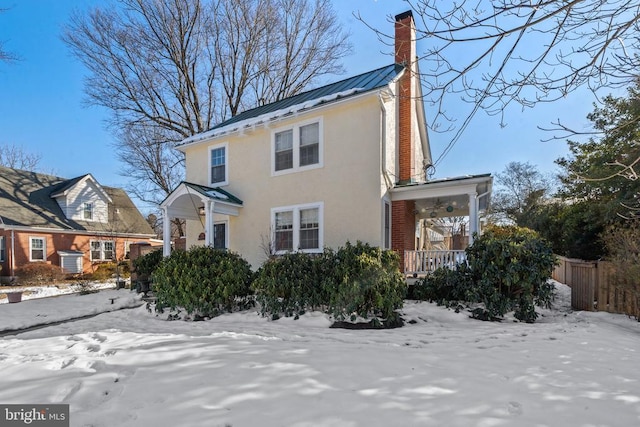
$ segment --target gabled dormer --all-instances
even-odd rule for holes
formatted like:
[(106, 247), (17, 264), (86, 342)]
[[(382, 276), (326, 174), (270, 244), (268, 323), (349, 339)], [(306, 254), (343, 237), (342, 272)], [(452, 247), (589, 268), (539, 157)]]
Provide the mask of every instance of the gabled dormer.
[(108, 205), (113, 202), (107, 193), (91, 174), (86, 175), (69, 180), (59, 189), (50, 196), (56, 201), (67, 219), (78, 221), (83, 221), (104, 223), (108, 223)]

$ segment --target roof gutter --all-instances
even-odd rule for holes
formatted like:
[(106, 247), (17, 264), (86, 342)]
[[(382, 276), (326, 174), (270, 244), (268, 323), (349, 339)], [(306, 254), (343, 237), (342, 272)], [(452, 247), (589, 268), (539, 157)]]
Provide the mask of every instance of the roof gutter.
[(208, 143), (213, 140), (222, 137), (227, 137), (234, 134), (241, 134), (255, 129), (260, 126), (267, 128), (273, 124), (290, 118), (294, 118), (302, 114), (306, 114), (312, 112), (321, 111), (327, 108), (344, 103), (354, 101), (381, 90), (382, 88), (378, 87), (364, 92), (360, 92), (350, 96), (330, 101), (311, 107), (307, 109), (303, 109), (274, 118), (270, 120), (257, 123), (246, 124), (242, 121), (229, 125), (231, 129), (212, 136), (203, 138), (176, 146), (175, 149), (184, 153), (186, 152), (186, 148)]

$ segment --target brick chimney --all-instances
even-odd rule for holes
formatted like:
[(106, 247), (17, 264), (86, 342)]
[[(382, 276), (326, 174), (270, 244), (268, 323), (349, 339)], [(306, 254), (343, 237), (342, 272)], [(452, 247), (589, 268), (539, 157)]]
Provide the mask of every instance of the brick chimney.
[(412, 77), (414, 73), (414, 64), (416, 56), (416, 41), (415, 27), (412, 12), (408, 11), (395, 16), (395, 62), (405, 66), (405, 71), (399, 82), (399, 92), (398, 96), (399, 108), (399, 121), (398, 125), (399, 133), (398, 147), (399, 169), (397, 179), (399, 183), (410, 183), (413, 173), (414, 158), (413, 147), (413, 133), (412, 118), (414, 114), (414, 89), (412, 85)]
[[(408, 11), (395, 16), (395, 62), (405, 66), (405, 70), (399, 81), (398, 106), (398, 172), (397, 180), (400, 185), (411, 182), (413, 173), (414, 157), (413, 147), (414, 143), (412, 120), (415, 116), (414, 107), (415, 103), (414, 94), (416, 90), (413, 86), (416, 56), (416, 42), (415, 27), (412, 12)], [(400, 269), (404, 272), (404, 250), (415, 250), (415, 200), (392, 201), (392, 248), (400, 255), (401, 261)]]

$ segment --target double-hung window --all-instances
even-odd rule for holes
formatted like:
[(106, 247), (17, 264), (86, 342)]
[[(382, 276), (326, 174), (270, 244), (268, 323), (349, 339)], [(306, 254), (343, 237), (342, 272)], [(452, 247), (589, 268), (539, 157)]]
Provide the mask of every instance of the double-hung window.
[(84, 203), (83, 212), (83, 219), (86, 220), (93, 220), (93, 203), (87, 202)]
[(30, 237), (30, 261), (46, 261), (46, 242), (45, 238), (39, 237)]
[(220, 186), (228, 184), (228, 144), (224, 144), (215, 146), (210, 148), (209, 153), (210, 174), (209, 178), (209, 182), (211, 185)]
[(293, 168), (293, 130), (286, 130), (275, 134), (275, 152), (274, 156), (275, 160), (275, 171), (279, 171), (291, 169)]
[(104, 261), (111, 260), (115, 259), (115, 246), (113, 241), (101, 240), (92, 240), (90, 243), (90, 255), (91, 261)]
[(292, 206), (272, 209), (273, 242), (275, 251), (278, 254), (294, 251), (311, 252), (318, 252), (322, 250), (323, 244), (322, 219), (323, 213), (323, 207), (322, 203), (316, 203), (314, 204)]
[(299, 163), (301, 167), (305, 166), (314, 165), (319, 163), (319, 142), (320, 138), (319, 131), (319, 124), (318, 122), (302, 126), (299, 129), (300, 140), (299, 155)]
[(276, 175), (320, 167), (322, 166), (322, 120), (316, 120), (312, 122), (293, 126), (285, 129), (277, 130), (273, 133), (272, 154), (272, 173)]

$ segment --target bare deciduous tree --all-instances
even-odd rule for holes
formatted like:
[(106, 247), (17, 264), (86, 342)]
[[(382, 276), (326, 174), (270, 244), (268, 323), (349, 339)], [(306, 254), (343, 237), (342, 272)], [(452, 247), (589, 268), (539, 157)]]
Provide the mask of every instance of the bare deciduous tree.
[[(0, 40), (0, 62), (11, 62), (16, 60), (17, 56), (13, 53), (6, 50), (5, 51), (4, 45), (4, 41)], [(5, 12), (8, 10), (6, 9), (0, 8), (0, 14)]]
[[(142, 200), (161, 200), (174, 186), (183, 169), (182, 160), (171, 151), (171, 145), (189, 136), (202, 132), (239, 111), (298, 93), (324, 75), (342, 71), (339, 61), (348, 51), (347, 37), (338, 22), (329, 0), (118, 0), (116, 4), (75, 14), (65, 29), (63, 39), (89, 70), (85, 90), (90, 104), (106, 107), (111, 113), (109, 123), (117, 134), (121, 160), (126, 164), (125, 174), (134, 178), (130, 187)], [(148, 174), (141, 168), (152, 168)]]
[(553, 187), (552, 179), (546, 177), (537, 170), (535, 166), (529, 163), (515, 162), (510, 162), (501, 173), (496, 173), (496, 190), (493, 196), (491, 212), (493, 222), (500, 222), (506, 220), (512, 221), (518, 225), (523, 226), (522, 222), (526, 220), (530, 210), (536, 208), (540, 202), (551, 195)]
[[(640, 2), (625, 0), (464, 0), (453, 2), (437, 0), (405, 0), (414, 12), (418, 37), (426, 47), (419, 57), (423, 64), (420, 78), (425, 88), (425, 97), (437, 106), (437, 112), (431, 124), (432, 129), (443, 129), (442, 122), (449, 123), (445, 130), (453, 130), (453, 119), (447, 112), (448, 98), (457, 97), (471, 103), (470, 112), (455, 129), (454, 136), (435, 163), (441, 160), (459, 139), (471, 120), (480, 110), (503, 117), (505, 109), (511, 104), (530, 107), (542, 102), (552, 102), (566, 96), (577, 88), (587, 87), (595, 91), (629, 86), (637, 76), (640, 65)], [(390, 36), (377, 31), (380, 38), (390, 43)]]
[(24, 150), (23, 147), (12, 144), (8, 144), (6, 145), (0, 145), (0, 165), (11, 168), (32, 171), (37, 170), (40, 161), (42, 157), (40, 154), (30, 153)]

